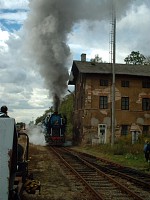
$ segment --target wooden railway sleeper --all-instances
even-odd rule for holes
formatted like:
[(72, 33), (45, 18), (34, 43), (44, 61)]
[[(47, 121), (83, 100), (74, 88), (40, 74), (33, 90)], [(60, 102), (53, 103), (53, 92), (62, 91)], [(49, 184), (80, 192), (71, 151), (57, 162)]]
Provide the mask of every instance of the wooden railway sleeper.
[[(75, 155), (73, 156), (78, 157), (78, 159), (84, 163), (88, 166), (92, 168), (96, 171), (97, 171), (97, 173), (105, 177), (119, 187), (120, 189), (134, 198), (136, 198), (136, 200), (143, 200), (143, 198), (138, 195), (137, 194), (133, 192), (129, 189), (116, 181), (112, 178), (103, 172), (101, 171), (91, 164), (79, 157), (79, 155), (73, 154), (75, 153), (70, 152), (70, 154)], [(80, 175), (79, 176), (84, 180)], [(69, 150), (66, 151), (69, 152)], [(64, 149), (66, 152), (65, 148)], [(61, 157), (60, 154), (59, 156)]]

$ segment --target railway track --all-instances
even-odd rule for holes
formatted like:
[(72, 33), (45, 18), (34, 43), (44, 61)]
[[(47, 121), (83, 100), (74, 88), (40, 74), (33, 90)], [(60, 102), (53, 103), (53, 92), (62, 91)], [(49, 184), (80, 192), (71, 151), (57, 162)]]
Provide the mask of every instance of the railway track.
[(87, 154), (74, 151), (70, 149), (64, 148), (59, 148), (51, 147), (51, 149), (67, 167), (67, 169), (71, 171), (78, 179), (82, 183), (86, 190), (89, 195), (86, 199), (91, 199), (98, 200), (96, 199), (107, 200), (124, 200), (128, 199), (128, 200), (132, 199), (141, 200), (150, 200), (149, 184), (145, 181), (150, 181), (150, 177), (144, 177), (144, 174), (139, 176), (138, 172), (128, 168), (124, 168), (114, 163), (106, 162), (106, 160), (101, 160), (98, 158)]
[(113, 174), (117, 174), (117, 176), (122, 177), (122, 178), (132, 182), (141, 187), (145, 190), (150, 192), (150, 175), (142, 172), (135, 169), (132, 169), (128, 167), (125, 167), (107, 160), (91, 155), (88, 154), (75, 151), (72, 152), (76, 153), (78, 156), (78, 154), (84, 159), (88, 162), (91, 163), (96, 166), (101, 170), (105, 172), (106, 170), (110, 175)]

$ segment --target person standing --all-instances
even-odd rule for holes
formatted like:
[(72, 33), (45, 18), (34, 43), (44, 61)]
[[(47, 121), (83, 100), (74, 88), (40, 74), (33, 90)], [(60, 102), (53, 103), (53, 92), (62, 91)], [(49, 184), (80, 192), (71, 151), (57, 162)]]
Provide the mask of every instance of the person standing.
[(150, 144), (148, 140), (145, 140), (144, 149), (145, 158), (147, 162), (150, 161)]
[[(24, 149), (21, 144), (18, 143), (18, 139), (17, 141), (17, 158), (18, 162), (22, 161), (22, 157), (24, 152)], [(7, 115), (8, 110), (7, 105), (6, 107), (5, 105), (1, 107), (0, 113), (0, 117), (3, 118), (9, 118), (8, 113)], [(19, 133), (17, 133), (17, 137), (19, 137)]]
[(7, 105), (6, 107), (5, 105), (1, 107), (0, 113), (0, 117), (5, 117), (3, 118), (8, 117), (9, 117), (7, 114), (8, 110)]

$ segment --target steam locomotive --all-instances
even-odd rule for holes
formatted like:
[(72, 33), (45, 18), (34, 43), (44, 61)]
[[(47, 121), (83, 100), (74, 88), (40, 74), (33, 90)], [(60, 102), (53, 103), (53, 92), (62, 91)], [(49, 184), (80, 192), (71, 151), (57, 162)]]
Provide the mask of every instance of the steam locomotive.
[(45, 123), (46, 127), (46, 129), (45, 140), (48, 145), (55, 146), (62, 146), (65, 142), (65, 135), (66, 125), (67, 121), (66, 123), (66, 118), (61, 116), (62, 115), (57, 113), (59, 112), (55, 112), (47, 119), (46, 120), (47, 122)]

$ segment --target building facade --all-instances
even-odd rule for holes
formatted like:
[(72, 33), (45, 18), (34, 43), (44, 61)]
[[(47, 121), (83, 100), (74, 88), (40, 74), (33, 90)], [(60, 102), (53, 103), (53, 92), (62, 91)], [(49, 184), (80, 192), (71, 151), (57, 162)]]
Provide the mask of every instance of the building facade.
[[(73, 126), (74, 128), (74, 141), (84, 144), (96, 142), (99, 143), (110, 143), (112, 136), (112, 68), (112, 64), (108, 63), (95, 63), (86, 61), (86, 56), (85, 54), (81, 56), (81, 61), (73, 61), (71, 72), (73, 79), (69, 81), (69, 85), (75, 85), (74, 106)], [(136, 65), (116, 64), (115, 67), (115, 113), (115, 136), (115, 140), (122, 135), (133, 134), (135, 138), (140, 134), (150, 134), (150, 66), (146, 65)]]

